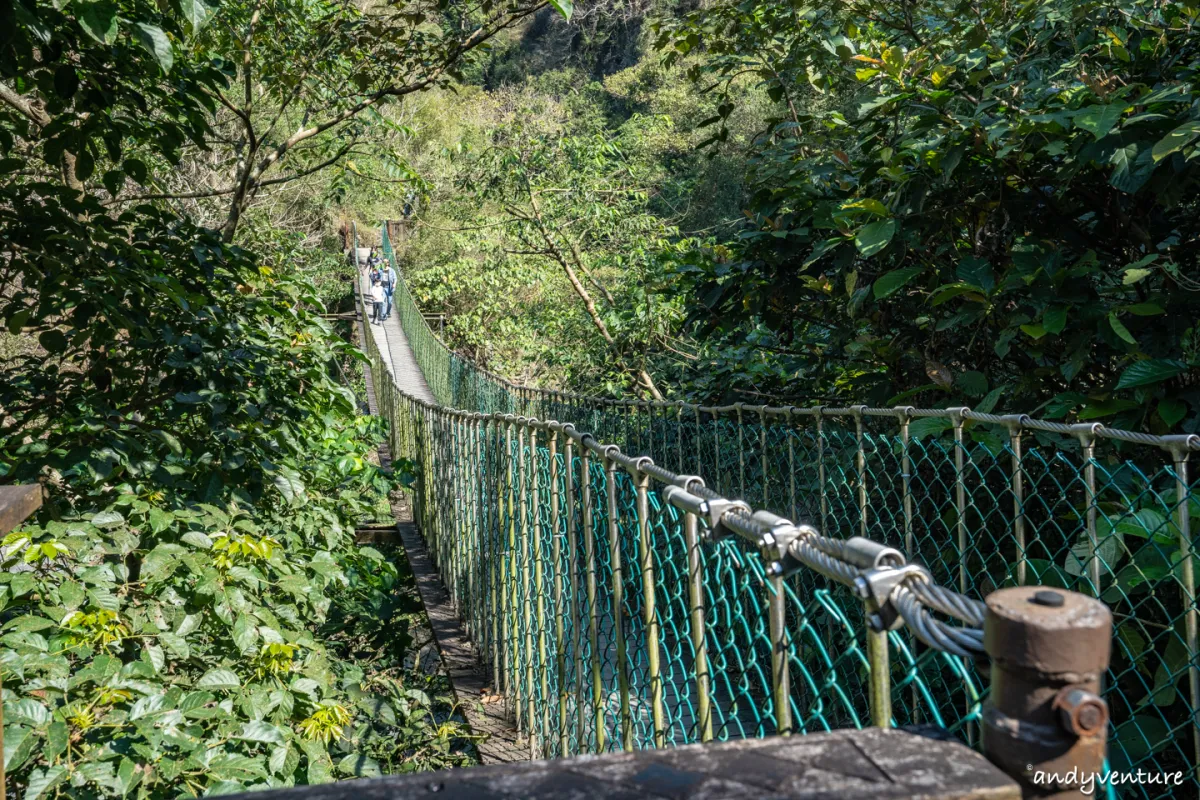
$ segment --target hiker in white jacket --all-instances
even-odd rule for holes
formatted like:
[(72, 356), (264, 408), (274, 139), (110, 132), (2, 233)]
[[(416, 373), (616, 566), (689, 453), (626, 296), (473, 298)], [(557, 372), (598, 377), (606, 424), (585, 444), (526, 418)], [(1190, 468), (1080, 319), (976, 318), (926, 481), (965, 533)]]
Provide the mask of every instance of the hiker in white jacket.
[(371, 321), (376, 324), (380, 323), (386, 302), (386, 296), (383, 285), (380, 281), (374, 281), (371, 288), (370, 294), (373, 305), (372, 317)]

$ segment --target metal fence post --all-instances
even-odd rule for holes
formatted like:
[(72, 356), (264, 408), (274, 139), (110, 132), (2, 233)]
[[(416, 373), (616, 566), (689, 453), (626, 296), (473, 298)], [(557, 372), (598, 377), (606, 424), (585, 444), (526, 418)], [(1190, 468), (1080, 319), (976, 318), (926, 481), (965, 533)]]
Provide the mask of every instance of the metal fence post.
[(1180, 552), (1180, 577), (1182, 600), (1185, 613), (1184, 631), (1188, 656), (1189, 699), (1191, 707), (1193, 750), (1196, 760), (1195, 775), (1200, 780), (1200, 666), (1197, 662), (1198, 654), (1198, 621), (1192, 544), (1190, 530), (1190, 509), (1191, 503), (1189, 470), (1190, 446), (1197, 438), (1193, 436), (1167, 437), (1175, 472), (1176, 490), (1176, 523)]
[(707, 742), (713, 738), (711, 699), (711, 677), (707, 649), (704, 579), (702, 556), (698, 527), (698, 518), (695, 513), (685, 512), (683, 520), (685, 545), (687, 552), (691, 635), (693, 650), (693, 670), (697, 687), (697, 710), (700, 741)]
[(646, 633), (647, 663), (651, 700), (654, 747), (661, 748), (666, 746), (662, 675), (661, 676), (660, 626), (656, 605), (656, 585), (649, 515), (649, 476), (639, 470), (634, 477), (636, 482), (639, 554), (643, 599), (644, 624)]
[(581, 447), (582, 497), (583, 509), (582, 519), (586, 564), (586, 586), (589, 616), (589, 641), (592, 687), (592, 713), (595, 730), (595, 752), (603, 752), (606, 744), (605, 737), (606, 728), (601, 667), (598, 645), (598, 618), (597, 599), (598, 595), (596, 551), (590, 457), (590, 451), (585, 442)]
[(790, 697), (789, 640), (786, 624), (786, 599), (784, 578), (779, 575), (769, 575), (768, 580), (768, 620), (772, 649), (771, 662), (773, 701), (775, 711), (777, 734), (790, 735), (793, 731)]
[[(892, 717), (890, 663), (888, 636), (888, 630), (877, 630), (868, 622), (866, 626), (866, 634), (867, 656), (869, 664), (869, 705), (872, 726), (882, 728), (890, 728)], [(870, 614), (864, 608), (864, 617), (869, 618)]]
[(1095, 459), (1095, 431), (1099, 427), (1099, 423), (1082, 423), (1071, 426), (1081, 444), (1081, 456), (1084, 461), (1085, 484), (1087, 495), (1086, 528), (1090, 551), (1090, 556), (1087, 563), (1087, 573), (1094, 596), (1099, 597), (1102, 591), (1101, 578), (1102, 560), (1100, 555), (1097, 531), (1097, 518), (1098, 506), (1096, 486)]
[(530, 487), (525, 455), (527, 437), (531, 432), (526, 425), (526, 420), (523, 416), (518, 422), (518, 449), (517, 453), (520, 491), (520, 519), (521, 585), (524, 591), (523, 603), (524, 635), (524, 655), (518, 667), (524, 671), (525, 709), (525, 725), (528, 733), (530, 758), (537, 758), (537, 736), (535, 730), (535, 662), (533, 628), (534, 624), (532, 595), (534, 590), (531, 563), (533, 556), (534, 537), (531, 533), (529, 501)]
[(578, 546), (578, 533), (576, 521), (574, 439), (567, 434), (564, 438), (564, 463), (565, 467), (564, 484), (566, 499), (567, 542), (570, 588), (570, 620), (572, 640), (572, 653), (574, 661), (575, 706), (577, 751), (582, 751), (584, 744), (584, 728), (585, 724), (583, 679), (584, 671), (579, 612), (580, 598), (578, 582), (579, 561)]
[(1013, 497), (1013, 534), (1017, 549), (1017, 564), (1016, 581), (1018, 585), (1026, 584), (1027, 556), (1025, 533), (1024, 472), (1023, 463), (1023, 422), (1027, 418), (1023, 415), (1010, 415), (1002, 418), (1008, 430), (1011, 456), (1010, 490)]
[(823, 407), (818, 405), (812, 408), (815, 420), (817, 440), (817, 453), (821, 531), (828, 531), (828, 504), (824, 450), (823, 413)]
[(562, 538), (560, 534), (560, 472), (558, 464), (558, 431), (551, 427), (548, 436), (549, 477), (551, 549), (551, 578), (553, 582), (553, 603), (555, 623), (555, 652), (556, 686), (558, 701), (559, 757), (567, 755), (569, 741), (567, 699), (565, 626), (564, 617), (564, 585), (565, 577), (562, 567)]
[(737, 436), (738, 456), (739, 478), (739, 496), (745, 497), (746, 493), (745, 463), (744, 440), (743, 403), (738, 401), (735, 405), (737, 421)]
[(1104, 770), (1109, 709), (1100, 695), (1103, 675), (1108, 666), (1112, 633), (1112, 614), (1102, 602), (1078, 593), (1032, 586), (1001, 589), (986, 597), (987, 611), (984, 626), (984, 645), (991, 662), (991, 691), (983, 713), (983, 754), (1022, 784), (1025, 797), (1084, 797), (1082, 790), (1091, 777)]
[(504, 521), (507, 527), (507, 544), (504, 549), (501, 592), (503, 604), (502, 624), (504, 659), (503, 684), (506, 712), (516, 718), (520, 717), (515, 703), (519, 691), (513, 683), (516, 674), (515, 631), (511, 623), (516, 602), (515, 589), (515, 572), (513, 560), (515, 556), (517, 537), (515, 507), (515, 475), (513, 465), (513, 433), (514, 423), (510, 414), (506, 419), (505, 432), (505, 480), (507, 491), (506, 513)]
[(608, 541), (612, 582), (613, 630), (617, 651), (616, 655), (619, 686), (620, 714), (622, 745), (625, 750), (632, 751), (633, 747), (632, 720), (625, 634), (624, 605), (624, 575), (620, 550), (619, 509), (617, 499), (617, 464), (606, 450), (604, 462), (608, 519)]
[(868, 503), (866, 479), (866, 463), (863, 414), (865, 406), (857, 405), (850, 408), (854, 417), (856, 429), (856, 456), (857, 488), (859, 508), (859, 535), (866, 538), (868, 527)]

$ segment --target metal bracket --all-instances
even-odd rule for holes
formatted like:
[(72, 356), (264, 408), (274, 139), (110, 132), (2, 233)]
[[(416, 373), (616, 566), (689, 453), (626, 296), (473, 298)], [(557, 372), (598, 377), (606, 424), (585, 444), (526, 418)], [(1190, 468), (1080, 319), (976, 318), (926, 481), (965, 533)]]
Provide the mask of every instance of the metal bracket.
[(765, 565), (766, 574), (773, 578), (786, 578), (806, 568), (805, 564), (792, 553), (792, 546), (796, 541), (820, 535), (815, 527), (806, 523), (801, 523), (793, 527), (788, 533), (785, 543), (780, 543), (779, 555)]
[(715, 542), (736, 534), (723, 524), (722, 519), (725, 514), (734, 509), (740, 509), (749, 516), (751, 510), (748, 504), (740, 500), (722, 499), (706, 500), (703, 507), (703, 512), (707, 516), (708, 530), (703, 536), (704, 540), (710, 542)]
[(868, 611), (867, 621), (873, 630), (878, 632), (894, 630), (902, 626), (903, 621), (891, 601), (891, 594), (898, 585), (912, 575), (920, 575), (925, 580), (931, 580), (930, 574), (922, 565), (909, 564), (895, 568), (887, 567), (868, 570), (855, 580), (854, 590), (864, 601)]
[(759, 511), (752, 514), (753, 519), (770, 528), (758, 541), (760, 554), (764, 562), (771, 563), (780, 561), (786, 554), (791, 543), (805, 534), (798, 526), (789, 520), (765, 511)]

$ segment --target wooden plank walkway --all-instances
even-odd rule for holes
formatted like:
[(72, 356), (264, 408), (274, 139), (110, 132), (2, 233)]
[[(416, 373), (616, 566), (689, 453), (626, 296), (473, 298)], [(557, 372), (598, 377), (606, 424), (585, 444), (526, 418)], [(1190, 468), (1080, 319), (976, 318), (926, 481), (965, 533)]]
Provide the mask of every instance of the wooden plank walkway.
[[(401, 495), (392, 507), (397, 520), (397, 529), (431, 625), (443, 666), (450, 679), (463, 715), (475, 733), (487, 737), (477, 745), (482, 764), (501, 764), (527, 760), (531, 757), (528, 741), (518, 735), (504, 712), (505, 704), (501, 702), (482, 702), (492, 694), (490, 671), (481, 661), (451, 604), (449, 594), (434, 567), (415, 523), (407, 495)], [(389, 376), (374, 375), (367, 369), (366, 378), (370, 413), (378, 414), (378, 406), (374, 391), (376, 381), (391, 379), (405, 392), (429, 402), (435, 402), (397, 317), (393, 315), (381, 324), (372, 323), (360, 313), (358, 323), (360, 341), (365, 337), (367, 325), (390, 372)], [(385, 466), (391, 463), (390, 451), (386, 443), (380, 447), (380, 460)], [(360, 303), (360, 310), (367, 307)]]

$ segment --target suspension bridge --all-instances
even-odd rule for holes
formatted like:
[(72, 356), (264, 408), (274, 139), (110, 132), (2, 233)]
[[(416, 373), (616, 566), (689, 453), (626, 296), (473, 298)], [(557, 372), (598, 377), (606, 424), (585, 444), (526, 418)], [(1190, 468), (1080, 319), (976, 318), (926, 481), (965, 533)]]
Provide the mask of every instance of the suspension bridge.
[(1200, 511), (1187, 465), (1200, 437), (1154, 435), (965, 408), (783, 407), (618, 400), (515, 385), (454, 354), (431, 329), (408, 288), (384, 224), (381, 250), (400, 276), (391, 320), (365, 328), (379, 412), (390, 421), (390, 452), (413, 461), (420, 476), (413, 494), (416, 522), (458, 615), (532, 757), (553, 757), (873, 726), (935, 725), (976, 746), (984, 729), (984, 598), (1003, 587), (1045, 584), (1100, 598), (1111, 608), (1116, 632), (1103, 692), (1111, 719), (1107, 737), (1113, 769), (1184, 772), (1195, 789), (1199, 749), (1200, 670), (1191, 521)]

